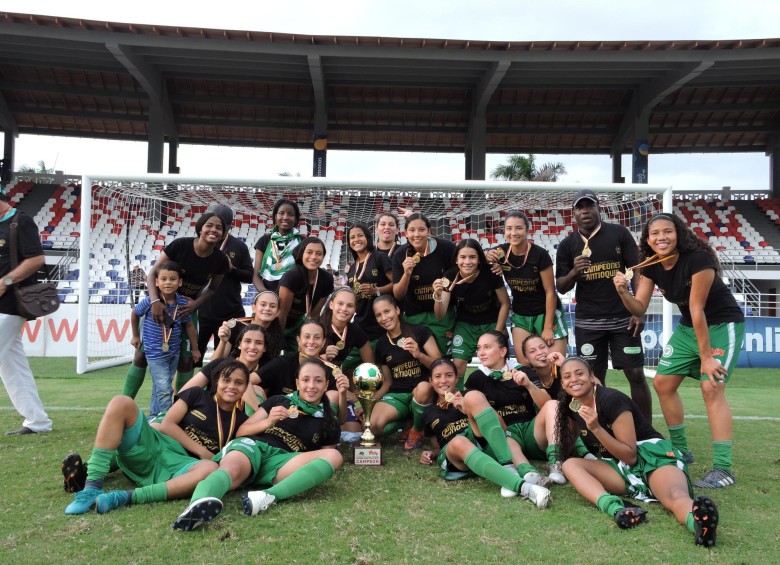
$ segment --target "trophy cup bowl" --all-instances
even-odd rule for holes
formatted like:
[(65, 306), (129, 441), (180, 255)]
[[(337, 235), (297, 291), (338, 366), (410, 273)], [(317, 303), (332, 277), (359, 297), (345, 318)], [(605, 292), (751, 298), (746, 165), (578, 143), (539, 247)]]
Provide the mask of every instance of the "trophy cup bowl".
[(357, 395), (360, 399), (360, 403), (364, 413), (364, 431), (361, 437), (360, 446), (369, 447), (375, 445), (375, 437), (370, 430), (370, 419), (372, 410), (375, 403), (373, 396), (382, 385), (383, 377), (381, 370), (377, 365), (370, 363), (363, 363), (355, 369), (353, 376), (353, 381)]

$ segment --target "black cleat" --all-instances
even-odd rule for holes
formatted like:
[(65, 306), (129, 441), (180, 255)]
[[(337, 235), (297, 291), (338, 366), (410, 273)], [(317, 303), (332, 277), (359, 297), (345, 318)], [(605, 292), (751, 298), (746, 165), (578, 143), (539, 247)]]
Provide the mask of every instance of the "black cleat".
[(623, 501), (625, 507), (617, 512), (613, 518), (620, 529), (631, 529), (645, 522), (647, 518), (647, 511), (640, 507), (628, 501)]
[(709, 548), (715, 546), (717, 528), (719, 520), (719, 516), (717, 508), (713, 500), (709, 496), (702, 494), (698, 494), (693, 501), (692, 511), (695, 524), (694, 538), (695, 544)]
[(87, 475), (87, 464), (82, 461), (82, 459), (78, 453), (72, 452), (63, 459), (61, 466), (63, 477), (63, 487), (66, 492), (71, 493), (81, 492), (85, 486)]

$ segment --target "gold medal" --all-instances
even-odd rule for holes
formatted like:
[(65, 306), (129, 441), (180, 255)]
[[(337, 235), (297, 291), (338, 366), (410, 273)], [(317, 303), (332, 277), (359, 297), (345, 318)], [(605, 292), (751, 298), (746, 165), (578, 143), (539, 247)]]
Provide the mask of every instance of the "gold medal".
[(415, 264), (419, 264), (421, 260), (421, 256), (419, 253), (415, 253), (412, 258)]
[(502, 380), (505, 381), (512, 380), (513, 378), (513, 374), (511, 370), (507, 370), (502, 373)]
[(297, 406), (293, 405), (292, 404), (288, 410), (288, 417), (292, 419), (298, 418), (299, 414), (299, 410)]
[(592, 254), (592, 252), (588, 246), (585, 246), (582, 251), (581, 254), (583, 256), (587, 258), (589, 258)]
[(625, 272), (625, 276), (629, 281), (633, 278), (633, 274), (634, 274), (632, 269), (627, 269)]
[(343, 350), (345, 347), (345, 342), (342, 340), (338, 340), (335, 345), (339, 350)]
[(399, 348), (403, 348), (405, 344), (405, 339), (407, 338), (401, 337), (397, 340), (397, 343), (396, 343)]
[(227, 327), (231, 329), (235, 327), (237, 323), (236, 319), (232, 318), (225, 322), (227, 326)]
[(578, 400), (573, 398), (569, 404), (569, 408), (574, 412), (578, 412), (582, 405), (582, 403)]
[(169, 344), (165, 342), (161, 344), (161, 350), (164, 352), (168, 352), (169, 350)]
[(445, 290), (448, 289), (451, 283), (451, 282), (448, 278), (444, 277), (446, 278), (442, 278), (442, 283), (443, 287)]
[(277, 270), (281, 270), (282, 268), (282, 263), (280, 262), (276, 262), (274, 266), (275, 269)]
[(454, 399), (454, 395), (455, 396), (451, 391), (450, 393), (449, 391), (445, 393), (444, 398), (445, 402), (449, 403), (451, 404)]
[(504, 258), (505, 256), (504, 250), (501, 248), (499, 247), (494, 250), (494, 251), (496, 255), (499, 260)]

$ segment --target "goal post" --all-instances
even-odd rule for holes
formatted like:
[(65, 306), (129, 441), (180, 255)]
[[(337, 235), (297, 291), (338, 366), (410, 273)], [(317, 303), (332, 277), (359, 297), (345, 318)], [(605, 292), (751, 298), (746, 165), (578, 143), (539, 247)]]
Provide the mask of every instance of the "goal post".
[[(258, 179), (151, 174), (130, 176), (95, 174), (82, 177), (80, 247), (78, 280), (79, 310), (77, 349), (77, 373), (130, 362), (132, 355), (128, 326), (134, 293), (130, 286), (133, 267), (140, 267), (148, 272), (161, 250), (176, 237), (194, 236), (194, 223), (210, 204), (226, 204), (234, 210), (234, 223), (231, 234), (244, 240), (253, 256), (253, 247), (261, 235), (272, 228), (271, 210), (275, 201), (282, 197), (297, 201), (301, 209), (301, 233), (320, 237), (326, 243), (326, 257), (323, 265), (341, 273), (347, 260), (346, 229), (355, 222), (364, 222), (372, 229), (377, 214), (384, 211), (397, 213), (400, 206), (424, 213), (433, 223), (434, 235), (458, 241), (465, 237), (477, 238), (484, 248), (503, 242), (502, 220), (510, 209), (524, 211), (533, 225), (528, 238), (549, 251), (554, 261), (556, 244), (574, 229), (570, 203), (575, 192), (588, 188), (599, 194), (603, 220), (624, 224), (637, 239), (647, 217), (658, 211), (672, 212), (672, 191), (670, 187), (633, 184), (598, 184), (491, 181), (429, 182), (386, 182), (321, 178), (278, 177)], [(657, 362), (660, 341), (671, 334), (671, 306), (655, 296), (648, 312), (648, 325), (643, 336), (648, 372)], [(575, 306), (571, 292), (561, 297), (570, 316)], [(250, 303), (255, 288), (244, 284), (245, 303)]]

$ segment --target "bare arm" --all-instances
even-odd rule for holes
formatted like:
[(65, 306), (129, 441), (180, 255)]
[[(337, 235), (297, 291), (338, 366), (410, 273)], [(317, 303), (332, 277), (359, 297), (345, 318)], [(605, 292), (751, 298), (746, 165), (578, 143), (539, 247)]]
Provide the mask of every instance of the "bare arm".
[(511, 306), (509, 296), (505, 288), (501, 287), (501, 288), (494, 289), (500, 306), (496, 324), (496, 330), (503, 333), (506, 331), (506, 325)]
[(617, 272), (612, 280), (623, 303), (632, 315), (637, 316), (643, 316), (648, 307), (654, 287), (654, 282), (650, 279), (646, 277), (641, 277), (638, 283), (638, 287), (634, 286), (636, 290), (635, 295), (632, 296), (628, 288), (628, 282), (623, 272)]
[(636, 433), (631, 412), (627, 410), (620, 414), (611, 425), (614, 437), (602, 427), (598, 421), (598, 415), (595, 410), (587, 406), (582, 406), (578, 412), (585, 421), (588, 428), (606, 449), (621, 461), (631, 466), (637, 462)]
[(176, 440), (189, 452), (195, 454), (202, 459), (210, 459), (214, 456), (209, 450), (188, 436), (186, 432), (178, 425), (187, 413), (188, 406), (183, 400), (178, 399), (168, 411), (160, 425), (159, 430), (163, 433)]
[(252, 282), (259, 293), (267, 289), (266, 288), (260, 275), (260, 270), (262, 265), (264, 254), (261, 250), (255, 250), (255, 255), (254, 270)]
[(692, 279), (691, 290), (689, 300), (689, 305), (693, 326), (697, 341), (701, 363), (701, 374), (708, 377), (713, 387), (718, 383), (722, 383), (724, 378), (728, 373), (727, 369), (713, 356), (709, 336), (709, 330), (704, 309), (715, 275), (715, 269), (706, 269), (693, 274)]
[(288, 288), (283, 286), (279, 286), (278, 291), (280, 301), (280, 305), (278, 317), (281, 327), (286, 329), (287, 322), (287, 318), (291, 308), (294, 296), (293, 292)]

